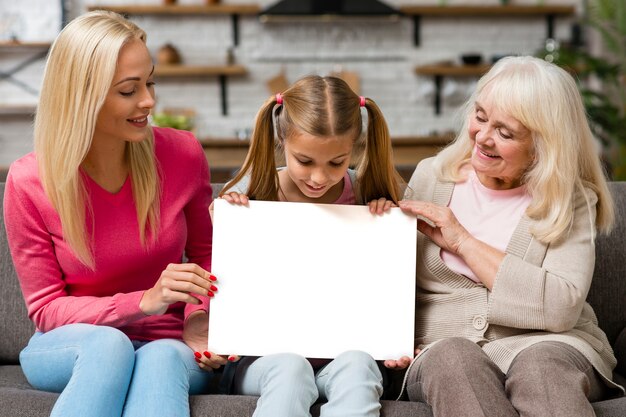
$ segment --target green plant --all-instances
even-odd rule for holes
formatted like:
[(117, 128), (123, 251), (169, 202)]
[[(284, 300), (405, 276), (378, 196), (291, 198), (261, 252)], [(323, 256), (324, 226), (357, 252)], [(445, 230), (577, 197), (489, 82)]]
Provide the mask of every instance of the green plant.
[(155, 125), (161, 127), (171, 127), (176, 129), (185, 130), (193, 130), (193, 117), (187, 115), (181, 114), (172, 114), (164, 112), (160, 112), (153, 115), (152, 120)]
[(582, 22), (586, 27), (596, 29), (601, 36), (602, 44), (604, 50), (602, 56), (594, 56), (584, 49), (573, 45), (564, 45), (554, 56), (554, 62), (575, 74), (579, 81), (580, 89), (594, 134), (603, 144), (605, 151), (605, 158), (614, 180), (626, 180), (626, 2), (611, 0), (590, 0), (586, 8), (586, 19)]

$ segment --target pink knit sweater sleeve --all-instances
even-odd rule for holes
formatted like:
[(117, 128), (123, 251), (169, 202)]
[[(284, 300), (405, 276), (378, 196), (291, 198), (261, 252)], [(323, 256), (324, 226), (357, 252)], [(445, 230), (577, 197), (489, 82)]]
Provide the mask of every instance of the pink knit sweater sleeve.
[[(212, 224), (208, 212), (208, 208), (212, 200), (212, 190), (210, 182), (210, 171), (203, 151), (198, 143), (197, 147), (200, 147), (200, 159), (196, 165), (198, 167), (197, 174), (191, 176), (198, 181), (198, 189), (185, 207), (184, 212), (188, 224), (187, 239), (185, 250), (186, 256), (189, 262), (195, 263), (207, 270), (211, 272), (212, 239)], [(187, 304), (184, 311), (185, 320), (195, 311), (203, 311), (208, 313), (209, 307), (209, 298), (205, 296), (196, 295), (195, 296), (203, 302), (199, 305)]]
[[(106, 297), (84, 296), (77, 297), (68, 295), (56, 254), (62, 243), (53, 241), (53, 236), (49, 231), (50, 224), (53, 220), (42, 214), (41, 208), (49, 204), (40, 184), (29, 175), (25, 175), (18, 181), (14, 180), (13, 167), (7, 178), (4, 199), (5, 224), (11, 253), (28, 309), (29, 316), (39, 330), (47, 331), (64, 324), (79, 322), (119, 327), (144, 316), (138, 306), (144, 291), (121, 293)], [(51, 227), (60, 230), (60, 224)]]

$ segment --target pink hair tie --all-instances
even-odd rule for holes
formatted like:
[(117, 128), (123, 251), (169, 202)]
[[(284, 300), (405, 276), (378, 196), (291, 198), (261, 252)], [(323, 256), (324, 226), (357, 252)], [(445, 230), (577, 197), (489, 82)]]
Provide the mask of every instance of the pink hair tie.
[(278, 93), (275, 95), (277, 104), (282, 105), (283, 103), (283, 98), (282, 94)]
[(360, 100), (360, 107), (365, 107), (366, 101), (365, 97), (363, 96), (359, 96)]

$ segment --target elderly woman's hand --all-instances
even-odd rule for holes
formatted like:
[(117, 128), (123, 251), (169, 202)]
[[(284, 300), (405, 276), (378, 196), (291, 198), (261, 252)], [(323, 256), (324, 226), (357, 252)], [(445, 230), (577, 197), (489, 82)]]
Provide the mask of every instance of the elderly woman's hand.
[(443, 249), (455, 254), (459, 254), (462, 246), (471, 236), (467, 230), (459, 223), (456, 217), (449, 208), (440, 206), (427, 202), (408, 200), (403, 200), (399, 202), (399, 207), (406, 213), (412, 214), (426, 219), (432, 223), (432, 225), (422, 219), (418, 218), (418, 230), (426, 235), (436, 244)]

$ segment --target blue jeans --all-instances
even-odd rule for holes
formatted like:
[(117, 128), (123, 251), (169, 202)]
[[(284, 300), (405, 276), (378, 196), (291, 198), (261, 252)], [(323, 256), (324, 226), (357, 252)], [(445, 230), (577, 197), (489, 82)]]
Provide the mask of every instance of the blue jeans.
[(54, 406), (51, 417), (168, 416), (189, 416), (189, 395), (207, 391), (213, 374), (202, 370), (198, 367), (191, 349), (180, 340), (165, 339), (149, 342), (133, 342), (122, 332), (112, 327), (83, 324), (69, 324), (45, 333), (36, 332), (20, 354), (20, 362), (26, 378), (33, 387), (40, 390), (61, 393)]
[(253, 417), (310, 417), (310, 408), (318, 399), (327, 401), (321, 408), (319, 417), (378, 417), (380, 412), (380, 397), (383, 391), (382, 376), (377, 364), (370, 355), (359, 351), (349, 351), (342, 354), (315, 373), (309, 362), (302, 356), (288, 353), (265, 356), (257, 359), (251, 358), (243, 358), (235, 384), (235, 393), (239, 394), (260, 396)]

